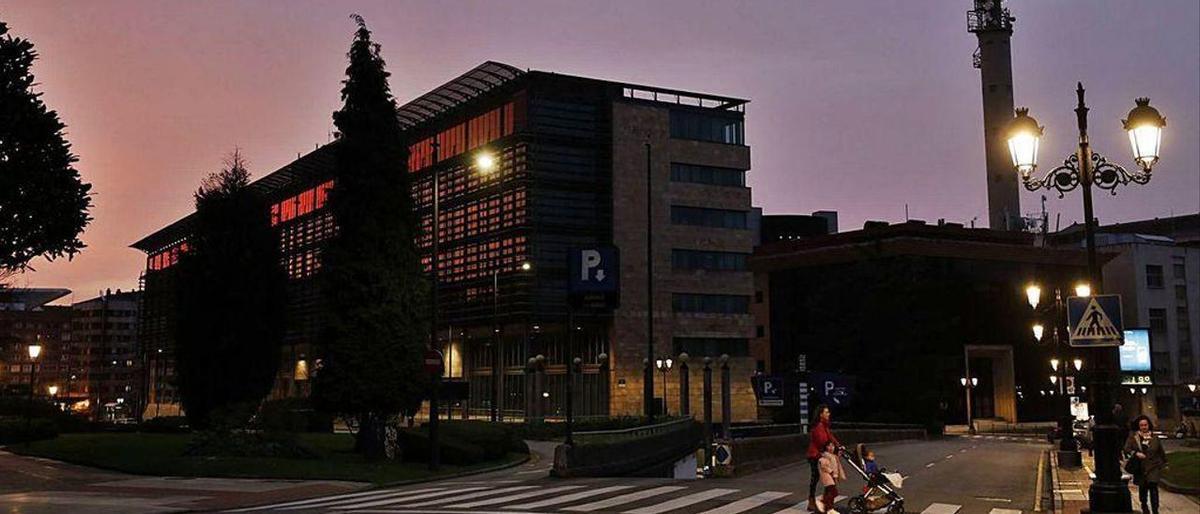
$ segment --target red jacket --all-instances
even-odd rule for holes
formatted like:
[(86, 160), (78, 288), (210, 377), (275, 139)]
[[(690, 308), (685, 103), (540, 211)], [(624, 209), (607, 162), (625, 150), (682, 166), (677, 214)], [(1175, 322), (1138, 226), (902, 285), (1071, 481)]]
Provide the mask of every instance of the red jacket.
[(810, 441), (806, 456), (809, 459), (818, 459), (824, 451), (824, 447), (832, 440), (836, 446), (841, 446), (839, 441), (833, 435), (830, 429), (828, 422), (820, 421), (810, 430)]

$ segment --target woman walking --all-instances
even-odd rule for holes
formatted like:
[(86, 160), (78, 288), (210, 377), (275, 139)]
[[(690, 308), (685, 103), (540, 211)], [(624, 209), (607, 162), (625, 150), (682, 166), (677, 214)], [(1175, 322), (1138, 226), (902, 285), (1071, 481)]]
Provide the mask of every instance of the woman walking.
[[(826, 405), (819, 405), (816, 410), (816, 420), (812, 425), (809, 436), (809, 445), (806, 453), (806, 457), (810, 465), (811, 476), (810, 481), (807, 508), (810, 512), (822, 512), (823, 510), (818, 508), (815, 494), (818, 484), (821, 480), (819, 464), (823, 452), (828, 444), (832, 442), (837, 447), (842, 446), (833, 434), (830, 427), (831, 411)], [(829, 509), (833, 505), (825, 505), (824, 509)]]
[(1159, 497), (1158, 486), (1163, 470), (1166, 465), (1166, 455), (1160, 440), (1152, 433), (1153, 427), (1151, 421), (1147, 416), (1143, 415), (1137, 417), (1134, 422), (1137, 431), (1131, 434), (1125, 443), (1124, 452), (1129, 456), (1126, 465), (1126, 470), (1132, 474), (1139, 489), (1139, 497), (1143, 514), (1159, 514)]

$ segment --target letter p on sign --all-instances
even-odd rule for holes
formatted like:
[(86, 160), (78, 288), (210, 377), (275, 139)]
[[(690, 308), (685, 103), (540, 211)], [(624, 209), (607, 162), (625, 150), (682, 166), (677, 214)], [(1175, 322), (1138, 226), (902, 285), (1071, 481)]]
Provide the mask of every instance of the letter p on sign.
[(581, 272), (580, 281), (586, 281), (590, 280), (592, 274), (591, 270), (599, 266), (601, 262), (601, 255), (599, 251), (593, 250), (583, 250), (581, 253), (581, 263), (580, 270)]

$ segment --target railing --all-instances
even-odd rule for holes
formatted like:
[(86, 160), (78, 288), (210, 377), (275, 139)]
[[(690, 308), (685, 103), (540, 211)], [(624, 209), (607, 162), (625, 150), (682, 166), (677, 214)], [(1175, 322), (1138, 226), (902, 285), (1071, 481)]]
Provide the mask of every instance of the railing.
[(666, 422), (652, 425), (647, 425), (622, 429), (577, 432), (573, 434), (574, 438), (580, 440), (608, 438), (639, 437), (647, 436), (669, 431), (686, 426), (695, 421), (689, 417), (685, 417)]
[[(736, 426), (731, 427), (731, 432), (734, 439), (753, 437), (760, 437), (776, 435), (783, 435), (801, 433), (805, 426), (797, 423), (790, 424), (779, 424)], [(900, 430), (911, 429), (925, 429), (923, 425), (913, 424), (881, 423), (860, 422), (835, 422), (831, 427), (835, 430), (841, 429), (845, 430), (862, 429), (866, 430), (875, 429), (885, 430), (890, 429)]]

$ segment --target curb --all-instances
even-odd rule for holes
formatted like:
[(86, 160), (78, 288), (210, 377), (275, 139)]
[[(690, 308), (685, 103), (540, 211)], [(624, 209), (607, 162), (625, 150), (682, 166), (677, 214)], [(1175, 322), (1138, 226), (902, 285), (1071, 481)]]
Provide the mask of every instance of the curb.
[(1192, 488), (1178, 485), (1163, 479), (1158, 483), (1166, 490), (1173, 493), (1189, 495), (1200, 495), (1200, 488)]

